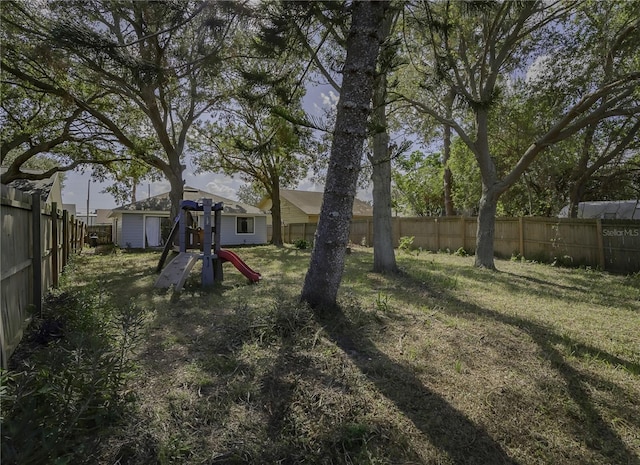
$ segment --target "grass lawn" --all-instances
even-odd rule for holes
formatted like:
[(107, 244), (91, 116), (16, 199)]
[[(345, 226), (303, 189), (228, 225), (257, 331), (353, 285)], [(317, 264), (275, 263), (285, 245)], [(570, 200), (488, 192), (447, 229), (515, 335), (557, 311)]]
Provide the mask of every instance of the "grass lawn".
[(496, 261), (499, 272), (474, 269), (471, 257), (426, 253), (397, 253), (401, 276), (383, 276), (372, 273), (373, 250), (356, 247), (348, 257), (340, 294), (341, 311), (317, 316), (297, 301), (309, 260), (309, 251), (265, 246), (234, 250), (264, 278), (253, 286), (229, 264), (224, 265), (225, 283), (208, 292), (199, 289), (199, 274), (194, 270), (183, 293), (153, 289), (157, 253), (125, 253), (78, 256), (64, 283), (64, 291), (73, 294), (92, 284), (114, 306), (134, 304), (145, 310), (144, 333), (135, 355), (136, 369), (126, 385), (134, 397), (133, 407), (113, 426), (106, 425), (92, 432), (95, 447), (83, 453), (86, 463), (137, 464), (640, 464), (640, 275), (616, 276), (591, 270), (558, 268), (520, 261)]

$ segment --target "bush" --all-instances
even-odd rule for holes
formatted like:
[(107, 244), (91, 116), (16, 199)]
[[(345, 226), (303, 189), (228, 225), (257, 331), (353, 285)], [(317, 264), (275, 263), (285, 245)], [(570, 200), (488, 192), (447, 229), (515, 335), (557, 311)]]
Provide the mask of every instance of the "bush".
[(303, 239), (297, 239), (293, 244), (296, 248), (301, 250), (306, 249), (309, 247), (309, 243), (307, 240)]
[(111, 307), (106, 299), (107, 294), (93, 287), (79, 295), (61, 293), (48, 299), (43, 319), (35, 321), (12, 360), (15, 368), (2, 375), (3, 394), (2, 399), (3, 424), (2, 445), (2, 461), (6, 463), (90, 463), (100, 429), (112, 426), (122, 417), (135, 398), (126, 391), (134, 369), (130, 356), (141, 336), (145, 318), (144, 312), (133, 303), (120, 308)]

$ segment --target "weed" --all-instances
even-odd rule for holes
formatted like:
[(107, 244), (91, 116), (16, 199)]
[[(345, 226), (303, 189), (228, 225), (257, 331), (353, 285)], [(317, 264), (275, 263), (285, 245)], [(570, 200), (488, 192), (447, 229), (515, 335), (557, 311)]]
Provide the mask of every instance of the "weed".
[(553, 262), (552, 260), (551, 266), (562, 267), (571, 267), (575, 264), (574, 263), (573, 257), (572, 257), (568, 255), (563, 255), (561, 256), (553, 257)]
[(306, 240), (301, 238), (302, 239), (299, 239), (295, 240), (293, 244), (295, 248), (302, 250), (309, 248), (310, 243)]
[(458, 360), (455, 361), (454, 366), (456, 373), (461, 374), (462, 374), (463, 370), (463, 366), (462, 361), (458, 359)]
[(462, 257), (465, 257), (469, 255), (469, 254), (463, 247), (459, 247), (454, 253), (454, 255)]
[(411, 251), (415, 237), (416, 236), (404, 236), (400, 238), (398, 249), (402, 251), (407, 253)]
[(383, 313), (387, 313), (390, 311), (389, 300), (389, 296), (380, 292), (378, 292), (377, 297), (375, 303), (375, 307), (376, 311)]

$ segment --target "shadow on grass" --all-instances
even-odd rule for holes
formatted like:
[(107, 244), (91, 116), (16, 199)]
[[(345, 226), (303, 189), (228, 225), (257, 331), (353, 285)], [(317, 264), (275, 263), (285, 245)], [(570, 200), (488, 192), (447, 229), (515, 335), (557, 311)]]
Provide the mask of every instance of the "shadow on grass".
[[(498, 284), (511, 292), (525, 293), (539, 298), (542, 287), (544, 297), (552, 297), (558, 299), (569, 299), (590, 304), (595, 303), (637, 311), (630, 306), (629, 301), (624, 295), (616, 295), (610, 292), (606, 286), (599, 285), (593, 280), (586, 279), (582, 277), (567, 278), (571, 285), (562, 284), (556, 281), (551, 281), (537, 277), (500, 270), (496, 271), (481, 270), (472, 266), (447, 264), (445, 269), (443, 265), (436, 264), (432, 271), (466, 278), (482, 284)], [(418, 272), (414, 266), (408, 273), (412, 274)], [(582, 273), (582, 270), (569, 270), (575, 273)]]
[[(610, 387), (611, 383), (580, 372), (569, 363), (555, 345), (568, 346), (574, 356), (601, 360), (616, 366), (622, 367), (634, 375), (640, 374), (640, 365), (574, 340), (566, 335), (560, 335), (545, 326), (522, 317), (508, 315), (458, 299), (450, 289), (434, 290), (434, 292), (447, 300), (448, 305), (439, 306), (439, 311), (455, 317), (471, 319), (480, 318), (497, 322), (527, 333), (538, 346), (544, 355), (564, 381), (571, 398), (582, 412), (584, 420), (573, 422), (585, 444), (593, 451), (616, 463), (640, 463), (640, 457), (630, 449), (598, 411), (591, 399), (588, 386), (589, 381)], [(407, 289), (423, 290), (425, 284), (407, 273), (397, 277)], [(492, 280), (497, 280), (514, 287), (515, 292), (519, 287), (511, 281), (514, 275), (498, 272), (485, 273)], [(637, 420), (629, 419), (630, 422), (640, 427)], [(486, 278), (482, 272), (481, 281)], [(411, 291), (404, 294), (410, 296)]]
[[(459, 313), (449, 312), (453, 316), (462, 316), (466, 313), (470, 313), (480, 316), (486, 317), (491, 314), (492, 318), (501, 322), (529, 332), (534, 331), (550, 343), (567, 346), (575, 357), (595, 359), (623, 368), (635, 375), (640, 375), (640, 364), (615, 356), (595, 347), (577, 341), (565, 335), (558, 334), (549, 328), (524, 318), (508, 316), (502, 313), (487, 309), (477, 310), (482, 308), (477, 306), (474, 310)], [(529, 293), (538, 297), (540, 292), (529, 288), (521, 283), (531, 282), (548, 287), (548, 293), (558, 299), (574, 299), (575, 295), (567, 296), (553, 290), (553, 288), (562, 288), (583, 293), (585, 289), (566, 286), (537, 278), (499, 271), (495, 272), (486, 271), (465, 267), (456, 267), (454, 274), (465, 276), (479, 283), (497, 283), (515, 295), (523, 293)], [(428, 289), (432, 294), (447, 298), (452, 304), (449, 308), (465, 309), (474, 308), (471, 304), (460, 300), (455, 296), (455, 289), (439, 288)], [(396, 279), (401, 281), (402, 285), (424, 293), (425, 289), (425, 283), (415, 278), (409, 273), (399, 275)], [(612, 296), (614, 300), (610, 303), (621, 308), (623, 304), (620, 297)], [(434, 284), (430, 281), (427, 285)]]
[(375, 384), (380, 393), (393, 402), (397, 407), (430, 441), (435, 447), (445, 452), (455, 464), (517, 464), (483, 428), (475, 424), (462, 413), (450, 405), (442, 396), (426, 387), (413, 373), (411, 369), (392, 360), (383, 352), (379, 350), (352, 325), (341, 309), (335, 309), (315, 312), (318, 323), (323, 326), (330, 339), (344, 351), (366, 377)]

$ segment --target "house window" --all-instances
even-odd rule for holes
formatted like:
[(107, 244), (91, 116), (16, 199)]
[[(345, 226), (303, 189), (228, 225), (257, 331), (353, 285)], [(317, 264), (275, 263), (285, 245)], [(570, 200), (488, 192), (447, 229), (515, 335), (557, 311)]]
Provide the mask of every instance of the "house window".
[(254, 218), (250, 217), (237, 217), (236, 226), (236, 230), (237, 234), (254, 234)]

